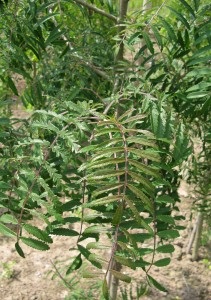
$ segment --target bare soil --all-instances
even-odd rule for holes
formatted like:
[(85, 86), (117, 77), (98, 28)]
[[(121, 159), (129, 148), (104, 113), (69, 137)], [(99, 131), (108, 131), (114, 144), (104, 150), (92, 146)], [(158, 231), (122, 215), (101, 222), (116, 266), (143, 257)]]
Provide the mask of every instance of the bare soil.
[[(26, 246), (23, 249), (27, 257), (23, 259), (16, 253), (14, 245), (15, 241), (12, 239), (0, 236), (0, 300), (56, 300), (65, 299), (70, 292), (61, 282), (59, 278), (52, 280), (49, 272), (54, 270), (52, 263), (61, 260), (66, 261), (72, 257), (71, 251), (68, 250), (75, 245), (75, 239), (68, 237), (55, 237), (54, 242), (49, 251), (37, 251)], [(153, 267), (150, 272), (153, 277), (166, 287), (169, 292), (167, 293), (160, 292), (150, 287), (146, 296), (140, 299), (147, 300), (207, 300), (211, 300), (211, 271), (203, 262), (203, 258), (208, 257), (207, 249), (201, 247), (200, 252), (200, 259), (196, 262), (191, 262), (191, 256), (185, 253), (190, 233), (190, 215), (192, 199), (188, 191), (187, 185), (183, 183), (179, 190), (181, 198), (180, 210), (187, 220), (177, 222), (178, 224), (186, 227), (186, 229), (180, 232), (181, 236), (174, 240), (175, 252), (173, 253), (171, 262), (169, 266), (161, 268)], [(130, 274), (139, 283), (145, 280), (143, 272), (139, 271)], [(2, 262), (8, 264), (15, 261), (15, 264), (9, 268), (11, 273), (8, 279), (5, 274), (5, 264), (3, 268)], [(76, 299), (81, 300), (89, 298), (73, 298), (69, 297), (68, 300)], [(89, 284), (86, 282), (85, 287), (89, 289)], [(23, 112), (16, 116), (23, 117)], [(100, 300), (98, 296), (94, 300)], [(84, 286), (84, 280), (82, 284), (80, 286)], [(119, 299), (123, 299), (121, 295)]]

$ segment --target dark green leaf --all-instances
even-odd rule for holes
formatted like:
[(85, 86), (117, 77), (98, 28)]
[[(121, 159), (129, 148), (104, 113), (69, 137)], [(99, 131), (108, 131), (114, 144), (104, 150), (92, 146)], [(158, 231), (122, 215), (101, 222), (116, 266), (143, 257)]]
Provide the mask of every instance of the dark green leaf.
[(71, 273), (75, 270), (76, 270), (80, 268), (82, 264), (81, 254), (79, 254), (74, 260), (68, 269), (67, 268), (66, 275), (72, 274)]
[(163, 258), (165, 259), (161, 259), (155, 262), (154, 263), (155, 266), (159, 267), (163, 267), (169, 265), (171, 260), (169, 259), (171, 258)]
[(51, 237), (49, 237), (49, 235), (44, 231), (36, 227), (29, 224), (25, 224), (24, 227), (25, 230), (29, 233), (33, 235), (37, 238), (47, 243), (53, 243), (53, 241)]
[(173, 253), (175, 249), (173, 245), (169, 244), (168, 245), (164, 245), (160, 246), (156, 249), (157, 252), (162, 253)]
[(79, 234), (79, 233), (72, 229), (64, 228), (56, 228), (52, 230), (51, 233), (52, 235), (56, 235), (69, 236), (78, 236)]
[(38, 240), (37, 240), (30, 238), (20, 237), (21, 241), (25, 244), (32, 248), (43, 251), (49, 250), (49, 246), (45, 243)]
[(176, 230), (163, 230), (165, 231), (161, 231), (157, 233), (160, 238), (164, 238), (168, 239), (173, 238), (173, 239), (178, 237), (180, 236), (178, 231)]
[(167, 292), (166, 288), (164, 287), (159, 283), (152, 277), (149, 275), (147, 275), (147, 277), (150, 283), (153, 285), (159, 290), (163, 292)]
[(25, 258), (24, 252), (23, 251), (18, 242), (16, 242), (15, 245), (16, 250), (21, 257), (24, 258)]

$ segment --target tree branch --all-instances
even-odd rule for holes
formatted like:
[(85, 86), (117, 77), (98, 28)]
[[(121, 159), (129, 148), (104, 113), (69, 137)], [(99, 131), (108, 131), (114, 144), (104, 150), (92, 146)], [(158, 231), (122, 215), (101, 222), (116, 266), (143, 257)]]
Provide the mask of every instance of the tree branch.
[(82, 6), (86, 7), (91, 10), (108, 18), (116, 23), (117, 23), (118, 19), (118, 18), (113, 15), (110, 14), (106, 12), (105, 11), (100, 9), (95, 6), (81, 0), (72, 0), (78, 4), (82, 5)]

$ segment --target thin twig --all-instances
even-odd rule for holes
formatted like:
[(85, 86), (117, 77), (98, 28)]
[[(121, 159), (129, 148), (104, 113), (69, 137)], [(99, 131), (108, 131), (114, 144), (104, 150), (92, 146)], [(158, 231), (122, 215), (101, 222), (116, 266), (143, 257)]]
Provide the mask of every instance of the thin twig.
[(89, 9), (108, 18), (116, 23), (117, 23), (118, 19), (116, 16), (112, 15), (101, 9), (100, 9), (93, 5), (88, 3), (81, 0), (73, 0), (75, 3), (76, 1), (76, 3), (88, 8)]
[(61, 274), (56, 266), (52, 260), (50, 260), (50, 261), (54, 268), (57, 274), (62, 281), (63, 283), (64, 281), (65, 286), (70, 289), (72, 288), (72, 287)]

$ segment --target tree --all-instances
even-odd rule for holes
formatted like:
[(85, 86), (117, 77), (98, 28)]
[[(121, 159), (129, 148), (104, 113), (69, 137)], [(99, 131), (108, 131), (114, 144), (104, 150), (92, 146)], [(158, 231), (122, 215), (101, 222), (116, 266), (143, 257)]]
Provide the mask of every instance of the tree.
[[(170, 240), (179, 236), (179, 227), (176, 223), (182, 216), (171, 217), (172, 211), (177, 211), (179, 175), (177, 171), (192, 151), (188, 135), (188, 122), (200, 113), (203, 123), (209, 116), (206, 109), (210, 106), (210, 84), (208, 76), (211, 70), (203, 66), (209, 61), (210, 46), (209, 21), (203, 5), (197, 0), (190, 4), (181, 0), (182, 7), (166, 7), (164, 3), (145, 14), (137, 10), (136, 14), (128, 13), (128, 0), (123, 0), (116, 4), (110, 1), (84, 1), (80, 0), (66, 1), (11, 1), (5, 6), (2, 21), (1, 63), (4, 67), (1, 77), (3, 86), (9, 88), (12, 96), (19, 97), (25, 106), (34, 108), (31, 119), (22, 121), (21, 126), (15, 127), (16, 120), (7, 115), (0, 118), (1, 165), (0, 180), (1, 204), (6, 210), (1, 217), (0, 232), (16, 238), (16, 251), (23, 257), (22, 243), (39, 250), (48, 250), (55, 234), (76, 237), (74, 250), (78, 251), (67, 270), (67, 277), (77, 270), (85, 277), (101, 277), (104, 299), (116, 299), (118, 281), (131, 282), (131, 277), (122, 272), (122, 268), (139, 269), (145, 272), (148, 283), (163, 291), (167, 290), (149, 273), (152, 266), (165, 266), (170, 263), (169, 254), (175, 250)], [(44, 230), (30, 224), (36, 216), (46, 225)], [(19, 91), (17, 81), (21, 76), (27, 85), (23, 92)], [(145, 249), (140, 243), (152, 238), (153, 247)], [(2, 107), (8, 107), (8, 92), (2, 94)], [(98, 253), (99, 249), (109, 249), (105, 259)], [(167, 257), (156, 261), (156, 253), (166, 253)], [(127, 58), (126, 51), (131, 51), (134, 57), (132, 61)], [(8, 223), (16, 224), (16, 232), (9, 228)], [(80, 226), (78, 232), (74, 227), (78, 222)], [(169, 12), (165, 18), (162, 8)], [(94, 238), (92, 242), (86, 243), (87, 238)], [(181, 15), (181, 9), (186, 11)]]

